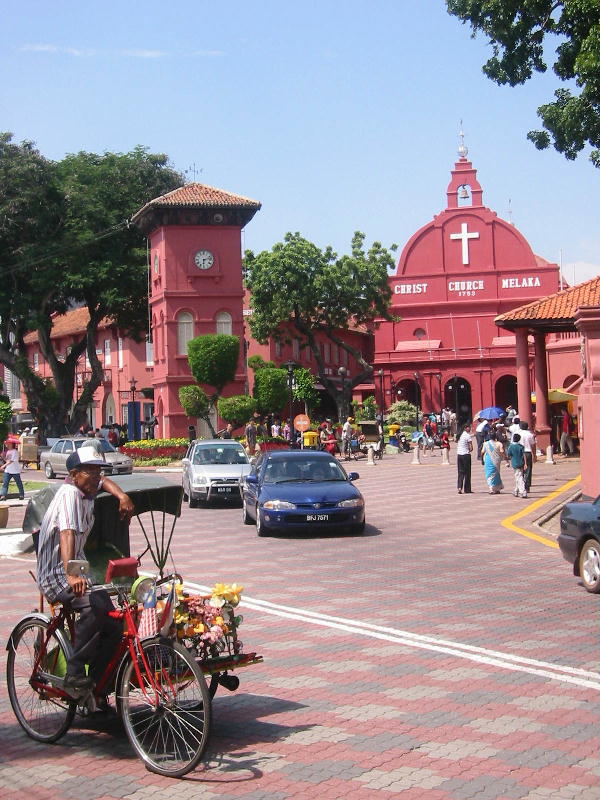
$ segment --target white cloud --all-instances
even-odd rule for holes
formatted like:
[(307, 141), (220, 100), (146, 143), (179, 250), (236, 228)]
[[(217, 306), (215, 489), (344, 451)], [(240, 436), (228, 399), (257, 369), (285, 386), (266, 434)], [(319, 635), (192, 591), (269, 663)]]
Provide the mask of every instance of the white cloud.
[(92, 56), (96, 54), (95, 50), (70, 47), (58, 46), (51, 44), (27, 44), (19, 47), (19, 50), (23, 52), (35, 52), (72, 55), (77, 57), (86, 56)]
[(154, 58), (160, 58), (165, 56), (168, 54), (164, 51), (143, 49), (132, 49), (128, 50), (117, 51), (117, 55), (121, 55), (130, 57), (151, 59)]

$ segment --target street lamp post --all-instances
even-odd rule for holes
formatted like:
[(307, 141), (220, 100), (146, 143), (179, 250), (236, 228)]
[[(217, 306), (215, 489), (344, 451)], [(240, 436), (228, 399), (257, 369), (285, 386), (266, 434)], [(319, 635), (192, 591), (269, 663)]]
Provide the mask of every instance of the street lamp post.
[(131, 399), (128, 405), (128, 438), (131, 440), (136, 440), (140, 438), (140, 423), (138, 409), (138, 405), (135, 400), (136, 392), (137, 380), (132, 377), (129, 382), (130, 391), (131, 395)]
[(414, 371), (415, 387), (415, 403), (416, 411), (415, 426), (417, 431), (419, 428), (419, 413), (420, 407), (419, 392), (420, 386), (419, 388), (418, 373)]
[(338, 369), (338, 374), (341, 380), (341, 395), (342, 393), (341, 411), (342, 417), (346, 416), (345, 411), (345, 378), (347, 374), (347, 368), (341, 365)]
[(291, 440), (293, 440), (293, 424), (292, 420), (293, 408), (293, 380), (294, 370), (296, 366), (296, 362), (289, 360), (284, 365), (287, 370), (288, 391), (289, 405), (289, 423)]
[(385, 412), (384, 403), (385, 405), (384, 382), (384, 371), (381, 367), (377, 373), (379, 377), (380, 383), (381, 405), (381, 410), (382, 420)]

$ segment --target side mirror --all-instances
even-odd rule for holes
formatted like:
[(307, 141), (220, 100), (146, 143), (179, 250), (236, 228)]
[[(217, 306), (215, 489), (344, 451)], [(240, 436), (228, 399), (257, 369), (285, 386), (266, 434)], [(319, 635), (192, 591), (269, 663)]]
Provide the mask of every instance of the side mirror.
[(348, 477), (349, 481), (354, 481), (360, 478), (359, 473), (354, 472), (350, 472), (349, 474), (348, 472)]
[(256, 485), (258, 482), (257, 476), (252, 474), (248, 474), (244, 479), (246, 484)]

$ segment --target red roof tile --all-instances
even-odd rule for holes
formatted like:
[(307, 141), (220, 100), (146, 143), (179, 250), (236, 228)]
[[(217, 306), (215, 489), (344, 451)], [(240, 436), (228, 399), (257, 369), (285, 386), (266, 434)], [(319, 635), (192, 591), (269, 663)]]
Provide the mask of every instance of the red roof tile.
[[(89, 320), (89, 312), (87, 307), (81, 307), (60, 315), (54, 316), (51, 334), (51, 339), (56, 339), (63, 336), (81, 334), (84, 332)], [(24, 339), (26, 344), (34, 343), (38, 341), (38, 334), (36, 330), (27, 334)], [(100, 322), (98, 327), (101, 329), (108, 327), (114, 322), (105, 316)]]
[(144, 206), (144, 210), (151, 207), (213, 207), (260, 208), (261, 204), (257, 201), (210, 186), (195, 182), (191, 182), (154, 199)]
[(565, 290), (514, 309), (495, 318), (495, 323), (504, 327), (518, 327), (519, 321), (546, 322), (573, 321), (578, 308), (585, 306), (600, 306), (600, 276)]

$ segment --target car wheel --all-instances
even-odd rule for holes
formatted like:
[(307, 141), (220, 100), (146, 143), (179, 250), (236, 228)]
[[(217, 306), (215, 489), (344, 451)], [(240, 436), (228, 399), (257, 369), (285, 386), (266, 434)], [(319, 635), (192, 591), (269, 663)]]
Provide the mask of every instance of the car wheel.
[(259, 537), (264, 537), (268, 535), (268, 533), (261, 518), (260, 512), (257, 506), (256, 517), (256, 532)]
[(190, 494), (189, 493), (188, 499), (189, 507), (192, 508), (198, 508), (199, 504), (199, 501)]
[(364, 534), (365, 526), (365, 521), (363, 521), (363, 522), (356, 525), (354, 525), (350, 527), (350, 531), (352, 535), (360, 535)]
[(246, 500), (244, 498), (242, 501), (243, 505), (242, 512), (242, 516), (243, 524), (248, 525), (253, 524), (254, 520), (249, 516), (247, 508)]
[(54, 472), (50, 462), (46, 462), (44, 469), (45, 474), (48, 479), (52, 479), (56, 477), (55, 472)]
[(598, 541), (594, 539), (589, 539), (584, 542), (579, 558), (579, 573), (586, 590), (591, 593), (600, 593), (600, 545)]

